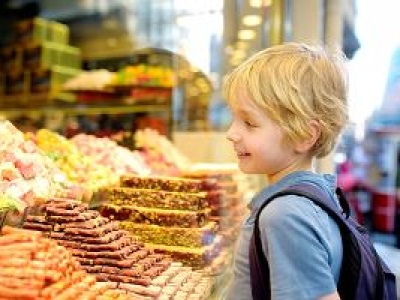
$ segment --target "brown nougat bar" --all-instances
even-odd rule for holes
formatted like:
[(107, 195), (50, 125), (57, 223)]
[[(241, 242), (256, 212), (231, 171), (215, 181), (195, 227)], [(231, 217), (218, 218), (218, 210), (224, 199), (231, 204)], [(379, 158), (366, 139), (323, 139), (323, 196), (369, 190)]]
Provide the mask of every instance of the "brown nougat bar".
[(215, 257), (217, 257), (220, 251), (221, 242), (218, 236), (213, 244), (203, 247), (195, 247), (197, 248), (190, 247), (170, 246), (162, 245), (147, 243), (145, 244), (146, 248), (153, 249), (156, 253), (160, 253), (165, 254), (171, 256), (175, 260), (182, 262), (186, 265), (195, 268), (202, 268), (210, 264)]
[(208, 204), (206, 192), (193, 193), (165, 191), (161, 190), (143, 189), (120, 187), (112, 187), (110, 188), (104, 188), (99, 191), (100, 197), (106, 203), (118, 205), (130, 205), (144, 207), (148, 207), (170, 209), (195, 210), (200, 210), (206, 208)]
[(139, 240), (146, 243), (161, 244), (173, 246), (199, 247), (213, 243), (217, 228), (216, 223), (212, 222), (208, 222), (204, 227), (198, 228), (165, 227), (155, 225), (139, 224), (128, 221), (124, 221), (120, 223), (120, 227), (130, 232), (139, 238)]
[(127, 187), (143, 189), (163, 190), (167, 191), (186, 192), (198, 192), (202, 191), (202, 182), (199, 180), (190, 179), (178, 177), (156, 176), (149, 176), (127, 175), (123, 175), (120, 179), (120, 185), (123, 187)]
[(111, 219), (123, 221), (131, 221), (136, 223), (157, 225), (171, 227), (185, 227), (189, 228), (198, 227), (205, 225), (211, 213), (210, 209), (200, 210), (202, 211), (176, 210), (156, 209), (144, 207), (126, 206), (121, 207), (113, 205), (106, 205), (101, 208), (101, 214), (106, 217)]

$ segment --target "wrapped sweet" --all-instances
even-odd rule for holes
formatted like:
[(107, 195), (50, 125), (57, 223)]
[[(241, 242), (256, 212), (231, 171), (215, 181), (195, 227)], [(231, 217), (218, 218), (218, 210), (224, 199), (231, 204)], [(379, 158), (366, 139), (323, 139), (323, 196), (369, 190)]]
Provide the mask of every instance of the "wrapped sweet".
[(36, 135), (29, 135), (28, 138), (35, 142), (38, 148), (40, 148), (66, 175), (71, 182), (78, 184), (82, 184), (91, 189), (96, 190), (103, 186), (115, 185), (118, 181), (118, 176), (112, 172), (110, 168), (97, 163), (91, 158), (82, 154), (75, 145), (64, 137), (56, 133), (46, 129), (41, 129), (36, 132)]
[[(188, 289), (185, 282), (190, 282), (194, 285), (202, 279), (192, 275), (191, 269), (184, 268), (181, 263), (173, 262), (169, 256), (154, 252), (152, 249), (144, 247), (144, 245), (126, 231), (118, 228), (117, 222), (101, 216), (98, 211), (89, 210), (87, 204), (75, 200), (54, 198), (41, 205), (41, 209), (46, 213), (42, 215), (29, 214), (23, 226), (24, 228), (42, 232), (53, 239), (59, 244), (67, 248), (87, 272), (93, 274), (99, 282), (103, 282), (108, 284), (113, 283), (113, 287), (124, 291), (135, 299), (157, 299), (164, 294), (164, 288), (175, 289), (172, 297), (183, 288)], [(182, 274), (185, 274), (186, 281), (182, 281)]]
[(149, 224), (139, 224), (129, 221), (122, 221), (120, 224), (120, 228), (127, 230), (144, 242), (172, 246), (199, 247), (213, 243), (217, 230), (216, 222), (209, 222), (204, 226), (197, 228), (173, 227), (167, 227)]
[(23, 133), (18, 130), (8, 121), (2, 121), (0, 124), (0, 133), (2, 137), (0, 144), (0, 192), (4, 201), (7, 197), (8, 203), (15, 202), (15, 208), (22, 210), (27, 206), (31, 206), (49, 197), (56, 196), (60, 191), (68, 189), (71, 184), (63, 173), (57, 168), (53, 162), (40, 151), (32, 141), (25, 140)]
[(206, 222), (210, 215), (211, 211), (207, 209), (195, 211), (183, 210), (171, 210), (132, 206), (125, 206), (121, 207), (113, 205), (104, 205), (102, 208), (102, 215), (117, 220), (124, 220), (136, 223), (149, 224), (161, 226), (172, 227), (197, 228), (201, 227), (206, 224)]
[(110, 168), (115, 173), (119, 175), (130, 174), (148, 175), (152, 172), (145, 163), (143, 157), (136, 151), (131, 151), (124, 147), (120, 146), (114, 141), (107, 138), (99, 138), (92, 135), (83, 134), (79, 134), (70, 139), (74, 144), (83, 154), (92, 158), (97, 163)]
[[(116, 290), (112, 290), (107, 286), (97, 285), (95, 277), (87, 274), (82, 268), (75, 258), (63, 247), (58, 245), (56, 242), (44, 237), (40, 232), (36, 232), (8, 227), (4, 227), (0, 239), (0, 299), (35, 299), (39, 300), (52, 299), (99, 299), (100, 295), (118, 294), (119, 299), (135, 299), (126, 293)], [(106, 295), (104, 299), (112, 299)]]
[(104, 69), (99, 70), (83, 71), (76, 76), (67, 80), (63, 85), (63, 89), (69, 91), (104, 91), (111, 82), (114, 77), (115, 73)]
[(168, 176), (176, 176), (180, 174), (182, 170), (187, 169), (190, 163), (187, 157), (180, 152), (166, 136), (160, 134), (155, 130), (146, 128), (148, 129), (138, 130), (134, 134), (135, 145), (145, 160), (146, 164), (151, 168), (153, 174)]
[(99, 197), (105, 202), (120, 206), (129, 205), (143, 207), (148, 207), (169, 209), (196, 210), (201, 210), (208, 207), (206, 193), (189, 193), (160, 190), (120, 187), (108, 187), (100, 190)]
[(161, 244), (145, 243), (146, 247), (153, 250), (158, 253), (169, 255), (189, 266), (200, 269), (210, 265), (214, 259), (218, 256), (221, 250), (222, 244), (222, 237), (216, 236), (212, 244), (207, 245), (200, 247), (193, 247), (171, 246)]
[(125, 175), (120, 177), (120, 184), (122, 187), (126, 187), (138, 189), (146, 189), (161, 190), (173, 192), (197, 193), (202, 191), (202, 182), (198, 180), (194, 180), (190, 179), (175, 177), (159, 176), (141, 176), (129, 175)]
[[(209, 206), (207, 193), (202, 180), (167, 176), (149, 176), (125, 175), (120, 177), (120, 187), (103, 189), (102, 194), (103, 205), (100, 210), (102, 215), (120, 221), (120, 227), (132, 233), (154, 251), (167, 254), (183, 262), (188, 266), (196, 268), (202, 268), (210, 264), (220, 251), (223, 240), (217, 233), (218, 229), (217, 223), (212, 221), (212, 211)], [(213, 185), (207, 187), (212, 190)]]

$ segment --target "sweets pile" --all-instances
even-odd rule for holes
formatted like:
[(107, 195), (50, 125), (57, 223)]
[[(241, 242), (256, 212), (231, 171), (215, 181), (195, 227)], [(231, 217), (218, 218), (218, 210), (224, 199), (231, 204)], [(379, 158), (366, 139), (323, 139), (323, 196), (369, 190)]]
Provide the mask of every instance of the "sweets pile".
[(116, 175), (131, 174), (147, 175), (151, 173), (151, 171), (146, 165), (142, 156), (136, 151), (131, 151), (125, 147), (119, 146), (116, 142), (111, 140), (108, 138), (99, 138), (93, 135), (79, 134), (70, 139), (80, 151), (83, 154), (92, 158), (97, 163), (110, 168)]
[(216, 223), (210, 221), (210, 211), (201, 181), (174, 177), (144, 177), (131, 175), (133, 176), (121, 176), (119, 188), (106, 188), (101, 191), (104, 202), (109, 203), (102, 207), (101, 214), (121, 221), (120, 226), (136, 235), (149, 247), (160, 253), (168, 254), (192, 267), (201, 268), (210, 264), (220, 251), (221, 238), (215, 234), (217, 229)]
[(238, 236), (242, 222), (248, 211), (244, 199), (240, 183), (240, 177), (236, 167), (226, 166), (223, 164), (193, 164), (190, 170), (186, 170), (182, 175), (183, 177), (198, 180), (202, 182), (203, 191), (206, 195), (206, 200), (210, 208), (211, 212), (210, 220), (216, 223), (218, 226), (217, 234), (222, 237), (222, 244), (221, 251), (217, 257), (203, 270), (209, 274), (215, 275), (223, 272), (229, 264), (232, 258), (232, 253), (231, 249), (234, 245)]
[(64, 247), (60, 246), (54, 241), (43, 237), (41, 233), (18, 229), (14, 229), (10, 227), (4, 227), (2, 231), (3, 236), (0, 236), (0, 299), (18, 299), (22, 300), (27, 299), (86, 299), (136, 299), (124, 292), (110, 289), (106, 284), (98, 284), (95, 277), (87, 274), (80, 265)]
[(24, 139), (24, 135), (8, 121), (1, 121), (0, 124), (0, 192), (4, 201), (8, 203), (14, 203), (16, 209), (23, 210), (26, 206), (30, 206), (41, 200), (58, 195), (59, 192), (69, 188), (70, 184), (66, 177), (55, 165), (51, 160), (41, 153), (41, 152), (32, 141), (28, 141)]
[(156, 131), (151, 129), (136, 130), (134, 137), (135, 146), (140, 152), (145, 161), (147, 166), (152, 170), (152, 174), (167, 176), (177, 176), (183, 170), (187, 168), (190, 164), (189, 160), (180, 152), (166, 136), (160, 134)]
[(79, 184), (83, 184), (86, 188), (96, 190), (101, 187), (115, 184), (118, 180), (118, 176), (112, 172), (110, 168), (98, 163), (90, 157), (83, 155), (74, 144), (64, 137), (56, 133), (46, 129), (40, 129), (34, 134), (28, 135), (29, 138), (36, 143), (37, 147), (41, 149), (48, 157), (52, 159), (57, 166), (63, 171), (71, 182)]
[(145, 65), (142, 64), (138, 65), (126, 66), (120, 69), (114, 76), (111, 83), (113, 85), (117, 85), (127, 86), (134, 85), (154, 87), (173, 87), (175, 84), (175, 79), (174, 72), (169, 68), (161, 66), (157, 66)]
[(167, 256), (155, 253), (151, 249), (143, 247), (143, 245), (125, 231), (118, 228), (117, 222), (101, 216), (98, 211), (88, 210), (87, 204), (67, 199), (52, 199), (41, 206), (45, 213), (41, 215), (28, 215), (26, 221), (23, 226), (25, 229), (40, 230), (59, 244), (67, 248), (80, 263), (83, 269), (94, 275), (98, 281), (113, 283), (112, 287), (124, 290), (135, 296), (135, 299), (163, 299), (170, 299), (179, 296), (173, 299), (204, 299), (203, 295), (209, 293), (211, 286), (211, 281), (199, 272), (194, 272), (189, 268), (183, 267), (181, 263), (174, 262)]
[(224, 169), (223, 165), (217, 165), (213, 168), (210, 166), (198, 164), (198, 166), (193, 165), (191, 170), (185, 172), (182, 176), (186, 178), (200, 180), (205, 191), (208, 204), (211, 210), (211, 215), (210, 219), (217, 223), (219, 228), (218, 233), (224, 237), (224, 245), (229, 246), (235, 242), (239, 232), (241, 224), (248, 211), (244, 199), (237, 177), (239, 177), (237, 170), (229, 168)]
[(67, 80), (63, 85), (63, 89), (67, 91), (106, 91), (108, 86), (114, 77), (116, 73), (103, 69), (98, 70), (82, 71), (77, 75)]

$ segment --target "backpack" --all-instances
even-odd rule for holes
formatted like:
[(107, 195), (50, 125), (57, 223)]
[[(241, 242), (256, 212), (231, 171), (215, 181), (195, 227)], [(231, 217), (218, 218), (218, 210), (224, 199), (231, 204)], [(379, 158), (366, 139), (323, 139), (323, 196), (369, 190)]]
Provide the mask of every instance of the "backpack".
[(259, 219), (262, 210), (273, 200), (286, 195), (296, 195), (308, 198), (325, 211), (332, 218), (336, 221), (340, 230), (343, 244), (343, 257), (337, 289), (338, 293), (342, 300), (351, 300), (355, 299), (370, 300), (396, 300), (396, 281), (395, 276), (379, 256), (374, 247), (367, 230), (361, 226), (350, 216), (350, 207), (342, 191), (338, 187), (336, 190), (340, 205), (343, 211), (333, 202), (331, 196), (321, 188), (311, 184), (301, 183), (289, 187), (273, 195), (266, 200), (257, 212), (252, 236), (249, 247), (249, 255), (250, 271), (252, 294), (254, 300), (260, 300), (271, 299), (268, 262), (263, 252), (260, 238)]

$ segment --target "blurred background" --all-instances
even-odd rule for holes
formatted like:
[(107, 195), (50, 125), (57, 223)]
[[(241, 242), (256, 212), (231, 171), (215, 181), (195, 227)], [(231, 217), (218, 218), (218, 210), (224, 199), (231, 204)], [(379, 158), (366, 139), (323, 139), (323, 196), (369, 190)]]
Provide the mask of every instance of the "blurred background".
[[(321, 0), (64, 0), (2, 0), (0, 6), (0, 117), (9, 120), (22, 132), (34, 132), (40, 128), (46, 128), (68, 138), (84, 133), (102, 137), (117, 137), (126, 141), (139, 130), (150, 128), (171, 140), (176, 147), (193, 162), (218, 163), (235, 163), (235, 157), (224, 135), (231, 117), (221, 94), (221, 85), (224, 75), (257, 51), (269, 46), (289, 41), (323, 44), (329, 47), (342, 49), (347, 57), (350, 76), (349, 104), (351, 121), (333, 154), (317, 163), (318, 171), (337, 173), (339, 185), (344, 189), (350, 201), (354, 217), (372, 232), (380, 251), (393, 264), (398, 261), (400, 242), (400, 25), (400, 2), (395, 0)], [(262, 178), (249, 178), (254, 190), (266, 184)], [(400, 273), (399, 266), (394, 267)]]

